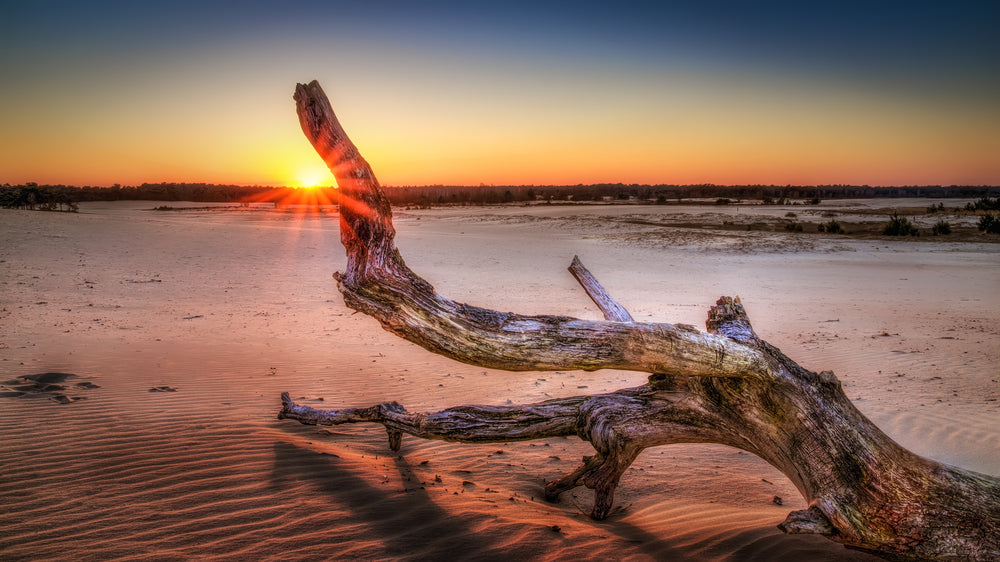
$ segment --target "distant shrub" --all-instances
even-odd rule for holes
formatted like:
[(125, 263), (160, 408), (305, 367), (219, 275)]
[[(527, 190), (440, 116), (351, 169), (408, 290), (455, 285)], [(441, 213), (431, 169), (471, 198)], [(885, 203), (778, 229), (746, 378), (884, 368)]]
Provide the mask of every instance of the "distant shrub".
[(986, 214), (980, 218), (978, 226), (979, 230), (989, 234), (1000, 234), (1000, 218), (992, 214)]
[(774, 204), (774, 200), (770, 197), (768, 196), (764, 196), (760, 202), (764, 205), (772, 205)]
[(927, 208), (927, 213), (932, 214), (939, 212), (944, 212), (945, 208), (943, 203), (939, 203), (936, 205), (932, 205)]
[(787, 212), (784, 217), (793, 218), (797, 217), (797, 214), (793, 212)]
[(990, 198), (989, 196), (985, 196), (973, 203), (969, 203), (965, 206), (967, 211), (971, 211), (984, 210), (982, 211), (1000, 210), (1000, 197), (994, 198)]
[(883, 235), (892, 236), (918, 236), (919, 233), (916, 227), (905, 217), (901, 217), (896, 214), (890, 215), (890, 222), (883, 230)]
[(718, 198), (715, 203), (717, 205), (729, 205), (731, 202), (731, 200), (727, 198)]
[(817, 205), (821, 203), (821, 199), (817, 197), (814, 197), (808, 201), (808, 204), (815, 205)]
[(827, 223), (822, 223), (818, 225), (818, 232), (825, 232), (833, 234), (844, 234), (845, 232), (840, 223), (835, 220), (832, 220)]
[(802, 224), (793, 222), (792, 222), (785, 225), (785, 230), (792, 232), (802, 232), (803, 228)]
[(951, 234), (951, 228), (950, 223), (944, 220), (939, 220), (932, 228), (932, 232), (934, 236), (943, 235), (947, 235)]

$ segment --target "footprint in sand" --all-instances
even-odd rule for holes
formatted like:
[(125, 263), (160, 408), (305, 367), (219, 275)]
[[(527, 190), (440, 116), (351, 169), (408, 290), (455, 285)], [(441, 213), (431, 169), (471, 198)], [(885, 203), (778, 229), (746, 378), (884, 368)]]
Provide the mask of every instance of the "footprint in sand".
[(82, 396), (69, 396), (63, 392), (74, 390), (89, 390), (101, 387), (88, 381), (81, 381), (71, 385), (66, 384), (68, 380), (80, 378), (76, 375), (67, 373), (49, 372), (30, 375), (26, 375), (0, 383), (0, 397), (30, 397), (45, 398), (63, 404), (71, 403), (86, 398)]

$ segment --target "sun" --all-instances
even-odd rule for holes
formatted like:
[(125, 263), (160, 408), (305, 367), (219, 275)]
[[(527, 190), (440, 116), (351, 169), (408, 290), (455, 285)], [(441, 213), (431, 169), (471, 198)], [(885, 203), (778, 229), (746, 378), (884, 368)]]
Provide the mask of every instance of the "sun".
[(304, 188), (313, 188), (323, 186), (335, 185), (335, 181), (332, 175), (326, 168), (318, 167), (301, 168), (296, 175), (296, 179), (297, 187)]

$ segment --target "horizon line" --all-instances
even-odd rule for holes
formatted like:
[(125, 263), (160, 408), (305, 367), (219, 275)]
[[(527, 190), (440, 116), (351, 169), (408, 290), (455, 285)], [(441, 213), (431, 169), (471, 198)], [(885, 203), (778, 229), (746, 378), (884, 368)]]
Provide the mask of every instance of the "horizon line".
[[(883, 189), (916, 188), (1000, 188), (1000, 184), (983, 183), (979, 184), (966, 183), (962, 184), (903, 184), (881, 185), (845, 183), (801, 183), (797, 184), (755, 183), (715, 183), (711, 182), (689, 183), (641, 183), (607, 182), (564, 184), (532, 184), (494, 183), (488, 184), (480, 182), (479, 184), (415, 184), (393, 185), (380, 183), (380, 187), (390, 189), (451, 188), (479, 189), (500, 188), (573, 188), (602, 186), (683, 188), (684, 187), (719, 187), (723, 188), (744, 187), (785, 188), (807, 187), (820, 188), (860, 188)], [(336, 184), (327, 185), (299, 186), (284, 184), (234, 183), (221, 183), (201, 181), (164, 181), (152, 182), (148, 181), (137, 184), (123, 184), (119, 183), (82, 185), (55, 183), (43, 183), (28, 181), (20, 183), (5, 182), (1, 187), (22, 187), (26, 186), (74, 188), (78, 189), (93, 188), (103, 189), (140, 187), (146, 185), (171, 185), (184, 186), (199, 185), (240, 188), (299, 189), (340, 189)]]

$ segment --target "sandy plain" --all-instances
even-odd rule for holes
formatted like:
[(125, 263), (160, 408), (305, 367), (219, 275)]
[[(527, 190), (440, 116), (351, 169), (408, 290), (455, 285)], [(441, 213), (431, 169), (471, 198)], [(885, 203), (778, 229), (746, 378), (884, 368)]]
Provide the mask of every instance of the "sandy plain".
[[(169, 204), (189, 209), (157, 213), (152, 202), (85, 203), (77, 214), (0, 210), (0, 560), (172, 559), (645, 560), (874, 560), (820, 537), (782, 535), (775, 527), (789, 511), (806, 507), (789, 481), (763, 461), (741, 451), (714, 445), (675, 445), (645, 450), (621, 482), (613, 515), (604, 523), (589, 520), (591, 494), (579, 489), (553, 505), (540, 499), (543, 482), (571, 470), (591, 448), (577, 439), (555, 439), (498, 445), (472, 445), (404, 439), (401, 455), (391, 455), (381, 426), (364, 425), (315, 428), (275, 419), (281, 390), (315, 407), (364, 406), (396, 399), (415, 412), (463, 404), (519, 403), (637, 386), (646, 375), (621, 371), (509, 373), (454, 363), (397, 338), (343, 305), (331, 274), (345, 265), (335, 213)], [(901, 444), (927, 457), (1000, 476), (1000, 246), (979, 237), (897, 239), (792, 233), (780, 229), (788, 209), (759, 207), (549, 206), (396, 210), (397, 243), (410, 266), (452, 299), (502, 310), (599, 318), (600, 314), (565, 269), (576, 254), (636, 319), (703, 325), (707, 309), (721, 295), (740, 295), (758, 333), (808, 369), (835, 371), (859, 408)], [(831, 202), (795, 212), (808, 225), (827, 220), (885, 221), (865, 211), (906, 201)], [(19, 378), (49, 372), (74, 374), (62, 381)], [(776, 228), (743, 232), (739, 225), (762, 223)]]

